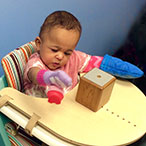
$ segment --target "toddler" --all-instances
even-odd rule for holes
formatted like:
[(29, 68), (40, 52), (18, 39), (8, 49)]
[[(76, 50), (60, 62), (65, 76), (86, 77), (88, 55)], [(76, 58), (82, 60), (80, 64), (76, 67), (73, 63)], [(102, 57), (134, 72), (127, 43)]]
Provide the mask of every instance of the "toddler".
[(77, 18), (70, 13), (65, 11), (56, 11), (49, 15), (45, 20), (40, 30), (39, 36), (35, 38), (35, 43), (38, 51), (31, 55), (25, 67), (24, 72), (24, 89), (26, 94), (34, 96), (44, 97), (48, 97), (48, 102), (53, 103), (60, 104), (63, 98), (65, 93), (75, 87), (78, 82), (78, 74), (83, 72), (87, 72), (95, 67), (99, 68), (116, 76), (127, 78), (134, 78), (139, 77), (143, 75), (143, 73), (140, 69), (133, 65), (127, 62), (125, 62), (117, 58), (106, 55), (104, 57), (98, 56), (91, 56), (85, 53), (75, 50), (77, 44), (80, 38), (82, 30), (81, 25)]

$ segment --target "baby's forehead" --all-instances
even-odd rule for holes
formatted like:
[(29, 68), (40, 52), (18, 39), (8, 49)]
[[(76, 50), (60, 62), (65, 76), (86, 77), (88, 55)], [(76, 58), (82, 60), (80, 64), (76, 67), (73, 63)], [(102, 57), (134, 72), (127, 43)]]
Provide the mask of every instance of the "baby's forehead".
[[(59, 26), (56, 26), (49, 28), (45, 30), (42, 32), (40, 37), (42, 38), (40, 39), (47, 39), (52, 33), (55, 35), (59, 34), (57, 33), (63, 30), (70, 31), (68, 32), (76, 33), (79, 38), (80, 36), (80, 32), (76, 29), (67, 29), (64, 27)], [(54, 33), (54, 32), (55, 32), (56, 33)]]

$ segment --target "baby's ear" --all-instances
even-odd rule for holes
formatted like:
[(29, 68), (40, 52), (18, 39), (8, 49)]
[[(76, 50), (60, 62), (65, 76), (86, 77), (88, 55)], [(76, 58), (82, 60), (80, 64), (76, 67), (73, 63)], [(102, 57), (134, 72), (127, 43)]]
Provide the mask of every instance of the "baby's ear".
[(41, 40), (39, 36), (37, 38), (36, 36), (35, 42), (37, 51), (40, 50)]

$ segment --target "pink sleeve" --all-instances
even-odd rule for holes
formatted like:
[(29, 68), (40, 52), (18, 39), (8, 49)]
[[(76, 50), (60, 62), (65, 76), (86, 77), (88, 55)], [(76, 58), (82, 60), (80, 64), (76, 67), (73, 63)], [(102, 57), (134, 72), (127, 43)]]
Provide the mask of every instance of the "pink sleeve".
[(101, 63), (103, 59), (103, 57), (99, 56), (91, 56), (90, 60), (89, 60), (88, 64), (84, 70), (83, 72), (87, 72), (96, 67), (99, 68)]
[(84, 68), (86, 68), (87, 65), (91, 57), (91, 56), (83, 52), (79, 51), (74, 51), (72, 58), (73, 58), (72, 62), (73, 62), (75, 66), (76, 64), (77, 69), (76, 67), (78, 73), (79, 71), (80, 73), (83, 72)]
[(26, 65), (25, 65), (23, 78), (25, 83), (25, 80), (29, 81), (28, 76), (27, 77), (28, 71), (31, 69), (29, 68), (36, 67), (40, 67), (38, 68), (43, 69), (47, 68), (45, 67), (40, 59), (38, 54), (36, 53), (34, 53), (29, 59)]
[[(72, 62), (76, 63), (75, 62), (77, 63), (78, 68), (78, 72), (81, 72), (79, 73), (83, 72), (87, 72), (96, 67), (99, 68), (101, 63), (103, 59), (103, 57), (99, 56), (91, 56), (83, 52), (77, 51), (74, 52), (76, 57), (75, 57), (76, 59)], [(77, 60), (77, 61), (78, 62), (74, 61)]]

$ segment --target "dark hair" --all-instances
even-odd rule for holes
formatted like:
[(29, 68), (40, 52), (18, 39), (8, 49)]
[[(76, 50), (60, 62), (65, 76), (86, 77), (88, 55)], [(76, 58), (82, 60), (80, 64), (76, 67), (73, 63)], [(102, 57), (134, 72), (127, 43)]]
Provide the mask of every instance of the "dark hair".
[(81, 25), (77, 18), (70, 13), (65, 11), (56, 11), (52, 13), (53, 14), (48, 15), (43, 24), (41, 27), (39, 35), (39, 37), (43, 37), (42, 36), (45, 31), (49, 31), (51, 28), (56, 27), (64, 28), (68, 30), (77, 30), (80, 34), (81, 36), (82, 29)]

